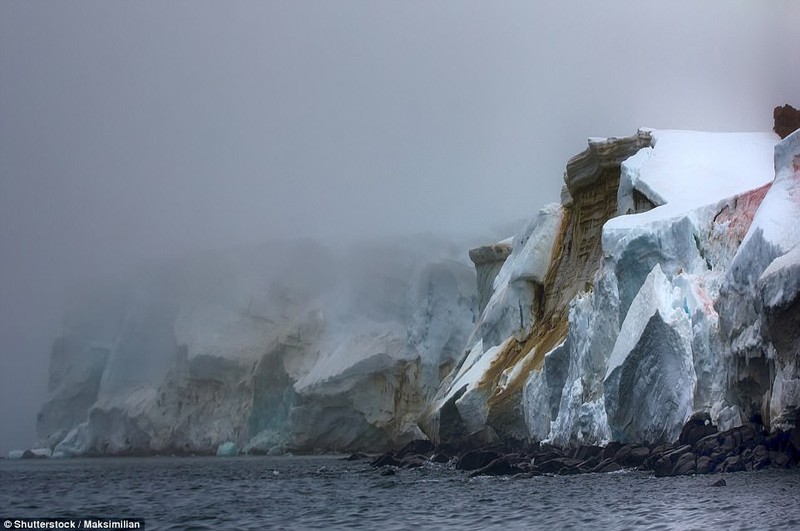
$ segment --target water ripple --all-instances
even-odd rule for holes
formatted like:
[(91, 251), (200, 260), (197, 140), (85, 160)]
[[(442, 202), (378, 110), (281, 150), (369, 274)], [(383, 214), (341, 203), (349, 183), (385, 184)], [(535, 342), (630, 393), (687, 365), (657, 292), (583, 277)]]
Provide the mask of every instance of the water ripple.
[(395, 476), (384, 477), (364, 463), (343, 462), (330, 457), (260, 458), (167, 458), (1, 461), (0, 470), (0, 516), (145, 517), (148, 529), (381, 529), (528, 529), (532, 528), (623, 529), (787, 529), (800, 526), (796, 512), (800, 482), (798, 471), (768, 470), (727, 475), (725, 488), (708, 488), (716, 476), (658, 478), (636, 472), (555, 477), (542, 476), (521, 480), (488, 477), (470, 478), (444, 467), (428, 466), (413, 470), (399, 470)]

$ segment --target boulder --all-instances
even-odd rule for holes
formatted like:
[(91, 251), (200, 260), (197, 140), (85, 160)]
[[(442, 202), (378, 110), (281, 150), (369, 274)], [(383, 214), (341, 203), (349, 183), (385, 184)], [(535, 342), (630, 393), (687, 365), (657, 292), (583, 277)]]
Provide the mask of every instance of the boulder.
[(696, 462), (694, 454), (690, 452), (688, 452), (681, 455), (678, 459), (672, 471), (673, 475), (690, 475), (696, 473)]
[(711, 419), (709, 413), (705, 412), (696, 412), (686, 421), (679, 437), (679, 444), (685, 444), (694, 445), (703, 438), (718, 432), (717, 428), (711, 423)]
[(609, 459), (609, 458), (613, 459), (615, 456), (625, 445), (620, 442), (614, 441), (610, 441), (603, 450), (603, 459)]
[(430, 440), (414, 440), (402, 447), (396, 454), (396, 458), (402, 458), (411, 454), (428, 454), (434, 451), (435, 446)]
[(714, 472), (715, 468), (715, 464), (710, 457), (706, 456), (702, 456), (696, 459), (696, 472), (699, 474), (708, 474)]
[(371, 462), (371, 466), (374, 468), (378, 468), (386, 466), (390, 466), (399, 467), (403, 465), (403, 463), (395, 458), (394, 453), (389, 452), (380, 456)]
[(669, 458), (665, 456), (663, 456), (656, 461), (653, 466), (653, 469), (655, 477), (666, 477), (672, 475), (673, 468), (673, 464)]
[(607, 473), (611, 472), (615, 472), (623, 469), (623, 467), (618, 463), (610, 460), (606, 460), (601, 463), (596, 468), (592, 470), (592, 472)]
[(581, 461), (572, 458), (560, 457), (543, 462), (538, 464), (538, 470), (543, 473), (548, 473), (552, 474), (559, 473), (564, 468), (577, 468)]
[(502, 457), (502, 455), (494, 451), (480, 450), (475, 450), (467, 453), (458, 460), (456, 464), (456, 469), (468, 471), (476, 470), (486, 466), (495, 460)]
[(493, 460), (490, 463), (483, 467), (470, 473), (470, 477), (483, 476), (505, 476), (523, 473), (523, 470), (518, 467), (511, 464), (509, 462), (506, 458), (501, 457)]
[(742, 471), (746, 470), (745, 462), (742, 457), (737, 455), (729, 457), (723, 462), (722, 467), (722, 471), (728, 473)]

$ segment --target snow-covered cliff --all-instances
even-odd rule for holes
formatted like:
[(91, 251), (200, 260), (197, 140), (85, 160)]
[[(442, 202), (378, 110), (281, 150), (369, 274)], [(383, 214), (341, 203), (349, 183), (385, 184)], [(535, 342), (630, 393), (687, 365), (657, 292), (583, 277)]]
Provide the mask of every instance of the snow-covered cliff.
[(64, 330), (52, 349), (50, 397), (39, 414), (39, 433), (57, 456), (91, 453), (213, 452), (224, 443), (223, 451), (266, 452), (363, 449), (379, 449), (422, 437), (415, 420), (460, 352), (478, 311), (474, 270), (443, 243), (419, 239), (389, 244), (366, 244), (335, 250), (303, 242), (198, 255), (150, 273), (122, 287), (85, 300), (65, 317)]
[(723, 430), (759, 413), (769, 427), (793, 426), (800, 401), (798, 371), (800, 356), (800, 263), (800, 138), (797, 132), (782, 142), (772, 133), (737, 134), (642, 130), (630, 138), (590, 139), (588, 149), (568, 162), (561, 205), (548, 205), (514, 237), (511, 252), (495, 276), (491, 293), (458, 365), (446, 379), (420, 422), (432, 440), (545, 440), (561, 446), (587, 443), (676, 441), (685, 420), (695, 411), (706, 411)]
[(693, 412), (705, 412), (723, 430), (759, 414), (767, 427), (784, 429), (796, 423), (800, 390), (800, 132), (781, 140), (773, 133), (718, 133), (642, 130), (627, 138), (590, 139), (587, 150), (568, 161), (561, 203), (544, 206), (513, 238), (470, 251), (474, 269), (466, 264), (466, 250), (431, 241), (364, 245), (335, 250), (301, 242), (194, 257), (87, 300), (69, 314), (51, 355), (50, 396), (39, 417), (40, 437), (57, 455), (145, 452), (259, 452), (382, 449), (423, 437), (445, 442), (546, 441), (562, 446), (609, 442), (673, 442)]

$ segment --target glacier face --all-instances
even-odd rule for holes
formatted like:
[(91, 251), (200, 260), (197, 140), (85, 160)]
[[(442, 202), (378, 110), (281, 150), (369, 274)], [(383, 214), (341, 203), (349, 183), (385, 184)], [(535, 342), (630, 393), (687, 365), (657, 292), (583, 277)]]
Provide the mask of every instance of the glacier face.
[(421, 437), (415, 418), (463, 347), (478, 310), (474, 270), (439, 242), (417, 240), (392, 244), (361, 244), (337, 250), (302, 242), (199, 255), (161, 268), (112, 292), (86, 299), (65, 317), (64, 331), (52, 350), (50, 395), (39, 416), (39, 434), (56, 455), (154, 453), (218, 453), (370, 449), (380, 449)]
[[(793, 425), (798, 405), (798, 360), (800, 353), (798, 278), (800, 137), (797, 132), (782, 142), (772, 133), (713, 133), (642, 130), (631, 138), (590, 139), (589, 148), (568, 163), (561, 205), (551, 205), (521, 231), (495, 279), (491, 295), (456, 370), (445, 379), (421, 424), (434, 440), (502, 438), (546, 441), (563, 446), (588, 443), (676, 441), (684, 421), (695, 411), (706, 411), (723, 430), (759, 413), (767, 426), (784, 428)], [(518, 242), (539, 230), (548, 233), (557, 225), (552, 247), (525, 253)], [(511, 272), (541, 267), (543, 262), (548, 264), (531, 291), (516, 283)]]
[(780, 141), (773, 133), (717, 133), (641, 130), (631, 137), (590, 140), (587, 150), (568, 161), (561, 204), (545, 205), (514, 237), (469, 252), (474, 269), (466, 265), (463, 250), (432, 240), (359, 245), (337, 250), (303, 242), (201, 256), (167, 266), (145, 278), (86, 299), (68, 315), (51, 354), (50, 397), (38, 417), (41, 442), (55, 454), (185, 452), (219, 453), (386, 449), (422, 437), (445, 442), (547, 441), (559, 445), (674, 441), (692, 412), (707, 412), (720, 429), (732, 428), (758, 413), (769, 428), (794, 426), (800, 393), (800, 133)]

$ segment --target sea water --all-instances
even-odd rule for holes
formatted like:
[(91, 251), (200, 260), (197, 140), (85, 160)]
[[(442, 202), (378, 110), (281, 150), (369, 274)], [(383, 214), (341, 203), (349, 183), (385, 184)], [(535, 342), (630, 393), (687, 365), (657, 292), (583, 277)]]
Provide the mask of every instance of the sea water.
[(495, 529), (800, 529), (800, 471), (770, 470), (725, 474), (726, 487), (709, 486), (722, 475), (655, 478), (650, 472), (624, 471), (614, 473), (524, 478), (483, 477), (469, 478), (465, 473), (434, 463), (415, 469), (402, 469), (387, 477), (364, 461), (349, 462), (333, 457), (171, 457), (40, 460), (0, 460), (0, 518), (45, 517), (145, 518), (147, 529)]

